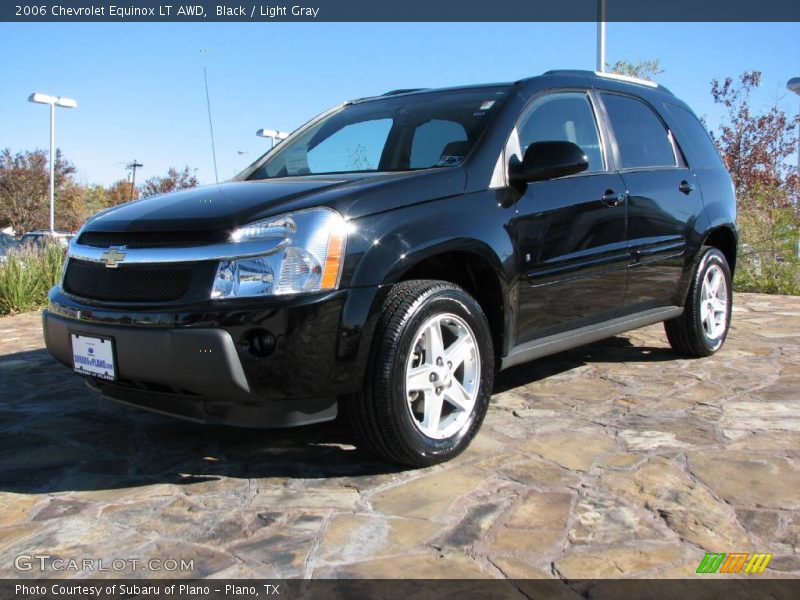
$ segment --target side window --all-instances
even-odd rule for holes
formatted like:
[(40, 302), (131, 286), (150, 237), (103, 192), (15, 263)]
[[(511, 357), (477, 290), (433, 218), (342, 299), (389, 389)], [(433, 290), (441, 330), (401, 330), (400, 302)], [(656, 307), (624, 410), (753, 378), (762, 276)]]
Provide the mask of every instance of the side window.
[[(364, 171), (377, 170), (393, 121), (389, 118), (357, 122), (341, 128), (308, 151), (306, 156), (291, 157), (287, 158), (287, 167), (290, 174), (294, 174), (289, 164), (293, 158), (299, 161), (307, 160), (307, 173), (326, 173), (348, 171)], [(293, 170), (301, 173), (305, 170), (299, 167)]]
[(564, 92), (550, 94), (539, 98), (532, 103), (518, 128), (519, 150), (522, 155), (531, 143), (543, 141), (569, 141), (579, 146), (588, 158), (589, 166), (588, 171), (603, 171), (605, 167), (597, 124), (591, 104), (586, 94), (582, 92)]
[(444, 161), (460, 163), (468, 151), (467, 135), (462, 125), (453, 121), (434, 119), (422, 125), (415, 130), (412, 143), (410, 157), (410, 168), (425, 168), (439, 165)]
[(718, 152), (707, 130), (692, 112), (683, 107), (668, 103), (664, 103), (666, 108), (675, 121), (679, 131), (678, 142), (681, 147), (688, 156), (690, 167), (697, 169), (716, 169), (724, 167)]
[(672, 143), (668, 132), (653, 110), (640, 100), (615, 94), (601, 94), (616, 139), (620, 155), (621, 168), (638, 168), (676, 166), (676, 160)]

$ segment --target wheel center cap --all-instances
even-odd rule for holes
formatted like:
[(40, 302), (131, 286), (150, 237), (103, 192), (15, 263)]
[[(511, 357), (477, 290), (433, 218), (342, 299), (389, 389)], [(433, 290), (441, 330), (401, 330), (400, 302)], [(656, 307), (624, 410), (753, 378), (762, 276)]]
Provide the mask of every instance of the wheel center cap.
[(447, 387), (451, 381), (452, 375), (449, 369), (445, 367), (446, 368), (441, 368), (435, 370), (438, 381), (440, 381), (442, 386)]

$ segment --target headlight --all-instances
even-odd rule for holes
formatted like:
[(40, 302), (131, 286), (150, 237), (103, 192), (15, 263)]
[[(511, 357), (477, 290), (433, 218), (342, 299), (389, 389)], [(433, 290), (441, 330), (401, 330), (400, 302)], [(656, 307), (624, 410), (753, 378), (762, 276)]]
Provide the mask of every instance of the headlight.
[(346, 242), (346, 225), (344, 219), (334, 210), (327, 208), (316, 208), (278, 216), (252, 223), (237, 229), (231, 234), (230, 243), (256, 242), (262, 240), (271, 250), (262, 255), (223, 261), (219, 263), (210, 298), (218, 299), (302, 293), (334, 289), (338, 286)]

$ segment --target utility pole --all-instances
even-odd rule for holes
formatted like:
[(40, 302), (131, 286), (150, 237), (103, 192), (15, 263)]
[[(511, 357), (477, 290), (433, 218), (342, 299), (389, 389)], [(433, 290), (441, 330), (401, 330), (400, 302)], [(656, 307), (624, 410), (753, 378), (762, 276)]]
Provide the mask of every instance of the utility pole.
[(133, 200), (133, 196), (135, 185), (135, 177), (137, 168), (143, 167), (143, 164), (138, 162), (136, 158), (132, 162), (126, 165), (126, 169), (132, 170), (132, 175), (129, 196), (129, 201)]

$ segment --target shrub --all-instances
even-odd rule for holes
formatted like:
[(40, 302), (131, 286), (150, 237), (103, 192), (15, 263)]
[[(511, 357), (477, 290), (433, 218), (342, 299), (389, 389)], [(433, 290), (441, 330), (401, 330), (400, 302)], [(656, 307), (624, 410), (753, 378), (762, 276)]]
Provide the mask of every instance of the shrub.
[(42, 247), (26, 247), (10, 251), (5, 262), (0, 264), (0, 314), (10, 314), (32, 310), (46, 304), (49, 289), (60, 280), (65, 256), (65, 247), (55, 243), (49, 243)]
[(800, 295), (800, 261), (798, 254), (800, 239), (800, 212), (794, 203), (780, 202), (781, 196), (780, 190), (757, 190), (744, 202), (740, 202), (738, 217), (739, 236), (739, 250), (734, 285), (736, 291)]

